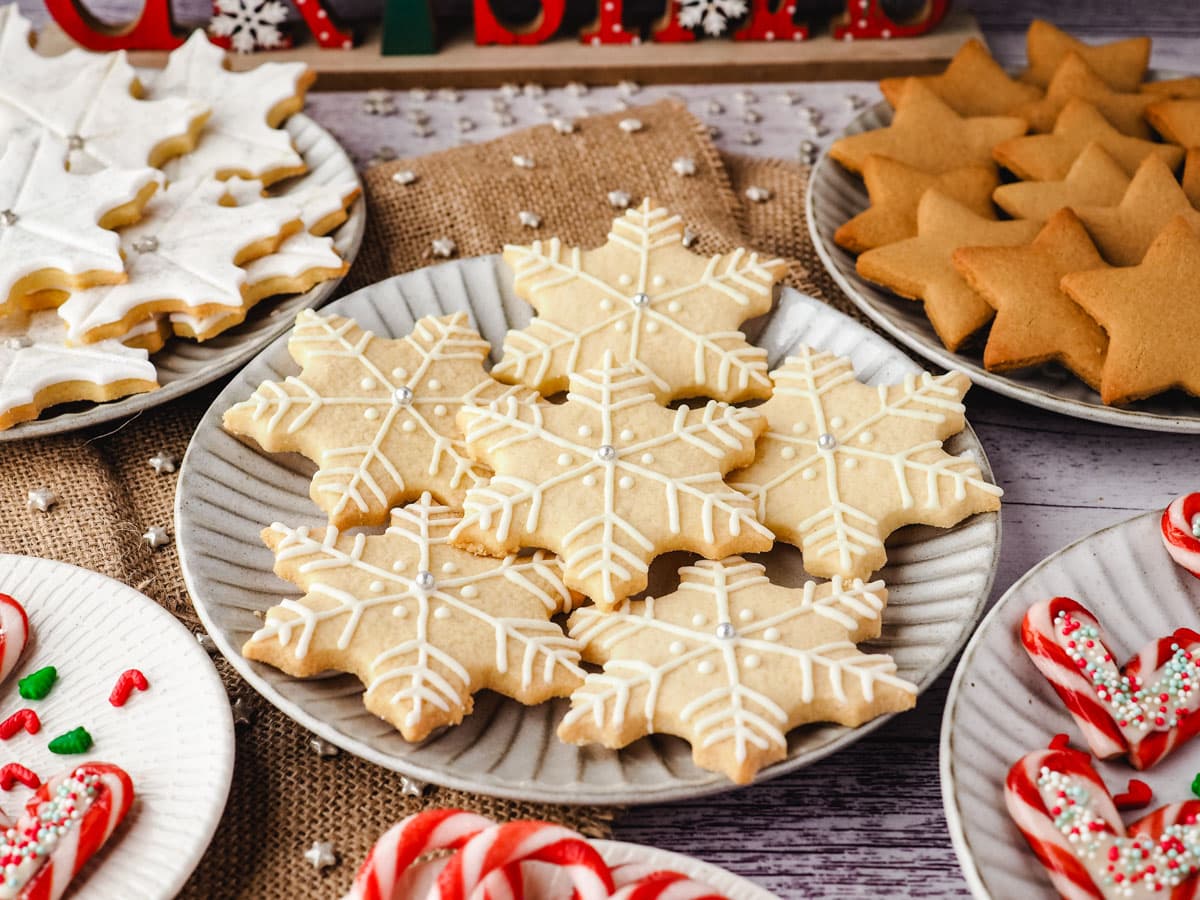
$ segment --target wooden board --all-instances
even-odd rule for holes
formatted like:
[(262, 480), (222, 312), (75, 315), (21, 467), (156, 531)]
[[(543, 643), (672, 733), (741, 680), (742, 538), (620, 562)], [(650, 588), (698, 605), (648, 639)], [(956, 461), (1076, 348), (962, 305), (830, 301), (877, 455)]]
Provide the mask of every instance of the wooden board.
[[(552, 86), (568, 82), (609, 83), (628, 78), (644, 83), (667, 83), (843, 80), (872, 80), (887, 75), (924, 74), (941, 70), (964, 41), (982, 36), (973, 16), (958, 8), (931, 35), (897, 40), (837, 41), (826, 31), (800, 42), (737, 42), (730, 40), (703, 40), (687, 44), (591, 46), (563, 39), (528, 47), (476, 46), (467, 34), (453, 36), (437, 55), (381, 56), (379, 30), (369, 31), (361, 45), (350, 51), (322, 49), (311, 43), (284, 50), (232, 57), (234, 69), (249, 68), (265, 61), (304, 61), (319, 73), (318, 88), (326, 90), (417, 87), (486, 87), (508, 82), (536, 82)], [(39, 49), (52, 56), (74, 45), (56, 25), (48, 24), (39, 37)], [(139, 52), (130, 54), (135, 65), (162, 67), (166, 53)]]

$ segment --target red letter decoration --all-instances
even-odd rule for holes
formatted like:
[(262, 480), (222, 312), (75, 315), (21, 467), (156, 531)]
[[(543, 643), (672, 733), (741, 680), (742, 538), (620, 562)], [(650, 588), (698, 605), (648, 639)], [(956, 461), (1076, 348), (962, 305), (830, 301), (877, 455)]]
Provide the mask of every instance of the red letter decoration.
[(93, 51), (136, 50), (171, 50), (183, 44), (185, 37), (174, 32), (169, 0), (145, 0), (140, 16), (132, 22), (118, 26), (106, 25), (91, 14), (81, 0), (45, 0), (46, 8), (65, 33), (80, 46)]
[(921, 12), (911, 19), (901, 22), (893, 21), (884, 10), (881, 0), (847, 0), (846, 11), (841, 19), (834, 23), (833, 34), (835, 38), (844, 40), (903, 37), (910, 37), (926, 33), (942, 21), (948, 9), (949, 0), (927, 0)]
[(594, 45), (609, 44), (635, 44), (640, 43), (639, 33), (625, 30), (623, 22), (623, 0), (599, 0), (598, 17), (580, 31), (581, 41)]
[(654, 42), (690, 42), (696, 40), (695, 33), (679, 24), (677, 17), (677, 6), (678, 0), (666, 0), (666, 6), (663, 16), (653, 23), (651, 34)]
[(385, 0), (383, 18), (381, 49), (383, 56), (400, 55), (427, 54), (436, 52), (435, 23), (430, 4), (427, 0)]
[(511, 29), (502, 24), (495, 16), (490, 6), (489, 0), (474, 0), (474, 19), (475, 41), (477, 45), (500, 44), (535, 44), (543, 42), (553, 35), (560, 26), (564, 15), (566, 0), (542, 0), (542, 10), (528, 25)]
[(343, 49), (352, 49), (354, 41), (352, 32), (338, 28), (327, 11), (322, 0), (295, 0), (295, 4), (318, 43), (322, 48)]
[(808, 29), (806, 25), (796, 25), (792, 18), (796, 9), (795, 0), (776, 0), (778, 7), (773, 13), (770, 8), (772, 0), (752, 0), (752, 9), (750, 18), (745, 25), (734, 34), (735, 40), (773, 41), (778, 40), (805, 40), (808, 36)]

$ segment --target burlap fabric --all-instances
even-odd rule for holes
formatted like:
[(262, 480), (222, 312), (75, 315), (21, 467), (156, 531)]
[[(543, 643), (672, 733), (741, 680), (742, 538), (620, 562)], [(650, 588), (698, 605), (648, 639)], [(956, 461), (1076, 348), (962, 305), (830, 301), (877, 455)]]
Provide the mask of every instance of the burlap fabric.
[[(813, 254), (804, 217), (805, 170), (795, 164), (720, 157), (703, 126), (676, 103), (667, 103), (583, 121), (576, 135), (562, 135), (545, 125), (495, 141), (377, 167), (365, 175), (369, 222), (365, 244), (345, 286), (345, 291), (431, 263), (430, 242), (438, 236), (455, 240), (459, 257), (495, 252), (506, 241), (526, 241), (537, 235), (587, 244), (602, 243), (614, 213), (607, 192), (625, 190), (636, 200), (649, 194), (681, 213), (699, 235), (698, 249), (715, 252), (744, 244), (789, 258), (792, 284), (846, 308)], [(432, 787), (423, 798), (403, 796), (399, 776), (345, 754), (324, 760), (309, 749), (310, 735), (257, 696), (222, 659), (215, 662), (232, 698), (242, 698), (253, 716), (252, 724), (238, 728), (234, 784), (219, 831), (182, 897), (289, 899), (340, 897), (373, 841), (393, 822), (425, 806), (461, 806), (503, 819), (530, 816), (560, 821), (598, 837), (610, 832), (611, 810), (516, 803)], [(143, 590), (194, 629), (200, 628), (184, 586), (173, 546), (152, 552), (140, 537), (149, 525), (171, 526), (176, 475), (156, 475), (147, 460), (159, 449), (181, 456), (197, 422), (219, 389), (220, 384), (139, 416), (123, 425), (0, 447), (0, 551), (61, 559), (105, 574)], [(301, 855), (317, 839), (334, 841), (341, 863), (319, 874)], [(42, 484), (54, 488), (61, 500), (48, 516), (26, 511), (26, 491)], [(774, 198), (762, 204), (743, 202), (744, 189), (751, 184), (769, 188)], [(682, 178), (671, 170), (672, 159), (690, 155), (697, 163), (696, 175)], [(518, 224), (517, 213), (524, 208), (543, 216), (542, 228), (534, 233)], [(629, 135), (616, 126), (620, 118), (641, 118), (645, 129)], [(419, 175), (413, 185), (401, 187), (390, 176), (403, 167)], [(510, 158), (517, 153), (534, 157), (534, 169), (514, 167)]]

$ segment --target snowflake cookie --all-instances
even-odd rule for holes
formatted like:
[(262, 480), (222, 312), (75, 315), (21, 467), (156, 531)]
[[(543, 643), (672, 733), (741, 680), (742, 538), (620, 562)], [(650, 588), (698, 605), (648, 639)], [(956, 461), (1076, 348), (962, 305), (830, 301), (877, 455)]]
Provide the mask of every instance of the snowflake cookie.
[(222, 424), (231, 433), (248, 436), (269, 452), (297, 451), (318, 463), (310, 494), (336, 528), (384, 524), (392, 507), (430, 491), (438, 500), (461, 508), (467, 489), (486, 481), (487, 470), (467, 457), (455, 415), (465, 406), (498, 400), (520, 405), (530, 400), (532, 392), (497, 383), (482, 368), (490, 347), (469, 324), (466, 313), (418, 319), (411, 334), (401, 339), (382, 338), (360, 327), (351, 319), (300, 312), (288, 349), (302, 368), (300, 375), (262, 383), (251, 398), (228, 409)]
[(951, 456), (942, 450), (942, 440), (964, 429), (964, 408), (960, 401), (971, 383), (962, 373), (908, 375), (901, 384), (873, 387), (856, 381), (850, 360), (803, 346), (772, 374), (774, 393), (758, 410), (768, 419), (768, 428), (758, 444), (754, 464), (732, 476), (730, 482), (754, 501), (760, 519), (775, 531), (778, 538), (801, 548), (805, 569), (814, 576), (866, 577), (886, 562), (884, 539), (900, 526), (917, 523), (948, 527), (972, 514), (999, 509), (1000, 488), (985, 481), (972, 458)]
[(521, 403), (514, 397), (459, 412), (469, 454), (496, 471), (490, 480), (467, 491), (464, 523), (453, 533), (456, 545), (483, 552), (508, 553), (526, 546), (545, 547), (563, 555), (566, 584), (592, 598), (601, 609), (610, 610), (646, 587), (648, 565), (654, 557), (672, 550), (690, 550), (714, 559), (731, 553), (767, 551), (772, 545), (772, 534), (755, 519), (752, 502), (723, 482), (724, 473), (752, 461), (755, 441), (767, 423), (757, 412), (710, 400), (703, 408), (665, 409), (655, 400), (653, 377), (638, 365), (617, 366), (608, 351), (599, 368), (572, 374), (566, 403)]
[(603, 672), (589, 674), (571, 698), (571, 708), (557, 731), (567, 743), (597, 743), (619, 749), (648, 734), (673, 734), (690, 741), (697, 766), (722, 773), (737, 783), (749, 783), (758, 770), (787, 756), (787, 731), (809, 722), (834, 722), (853, 727), (884, 714), (912, 708), (917, 687), (896, 675), (897, 667), (890, 655), (860, 653), (855, 644), (878, 637), (887, 594), (882, 583), (840, 580), (790, 589), (771, 584), (762, 566), (734, 556), (718, 561), (703, 560), (679, 570), (680, 588), (663, 598), (628, 601), (610, 614), (591, 606), (574, 612), (569, 621), (569, 634), (580, 642), (585, 661), (603, 665)]
[(787, 272), (782, 259), (764, 259), (744, 249), (706, 258), (686, 250), (684, 221), (648, 199), (615, 220), (606, 245), (592, 250), (564, 247), (557, 238), (524, 246), (505, 246), (504, 259), (515, 271), (515, 292), (534, 306), (538, 314), (526, 329), (510, 331), (504, 342), (504, 354), (494, 371), (500, 380), (523, 383), (547, 395), (566, 389), (569, 374), (595, 367), (609, 351), (618, 362), (640, 361), (651, 375), (653, 388), (660, 399), (706, 396), (733, 402), (769, 396), (766, 351), (749, 344), (739, 328), (743, 322), (771, 310), (774, 283)]
[(488, 688), (530, 705), (570, 693), (582, 681), (579, 647), (550, 617), (573, 607), (576, 599), (562, 582), (559, 560), (540, 551), (531, 556), (481, 557), (451, 547), (448, 536), (462, 514), (436, 504), (426, 492), (417, 503), (392, 511), (390, 527), (381, 535), (345, 534), (334, 528), (312, 529), (273, 524), (262, 536), (276, 556), (275, 573), (306, 591), (301, 600), (287, 600), (267, 611), (265, 622), (243, 647), (246, 658), (265, 662), (295, 676), (312, 676), (332, 669), (354, 673), (366, 687), (364, 702), (369, 711), (393, 724), (407, 741), (420, 741), (440, 726), (457, 724), (472, 710), (472, 693)]

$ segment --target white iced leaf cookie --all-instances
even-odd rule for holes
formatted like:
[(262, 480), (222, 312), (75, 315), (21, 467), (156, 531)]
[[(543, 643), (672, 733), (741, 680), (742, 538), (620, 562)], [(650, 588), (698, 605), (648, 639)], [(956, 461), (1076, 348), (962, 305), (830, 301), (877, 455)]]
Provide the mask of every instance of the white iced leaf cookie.
[(607, 352), (619, 363), (639, 360), (652, 376), (654, 389), (661, 399), (707, 396), (731, 402), (769, 396), (766, 352), (747, 343), (740, 324), (771, 309), (774, 283), (787, 272), (782, 259), (766, 259), (743, 249), (712, 257), (700, 256), (683, 247), (684, 221), (648, 199), (615, 220), (604, 247), (588, 250), (565, 246), (556, 238), (526, 246), (505, 246), (504, 259), (515, 271), (515, 291), (538, 312), (527, 329), (509, 331), (495, 375), (502, 380), (523, 383), (547, 395), (566, 389), (569, 374), (598, 366)]
[(567, 694), (582, 682), (578, 646), (550, 617), (575, 605), (576, 600), (562, 583), (559, 561), (546, 553), (499, 559), (476, 556), (450, 546), (447, 535), (460, 518), (459, 512), (436, 505), (427, 493), (418, 502), (391, 512), (391, 525), (382, 535), (344, 534), (335, 529), (293, 529), (277, 523), (262, 533), (276, 557), (275, 572), (306, 592), (299, 600), (288, 600), (268, 610), (264, 624), (243, 647), (244, 655), (300, 677), (335, 669), (356, 674), (366, 687), (364, 702), (369, 711), (393, 724), (407, 741), (421, 741), (439, 726), (456, 724), (472, 710), (474, 691), (491, 689), (529, 705)]
[(60, 403), (82, 400), (99, 402), (155, 389), (158, 385), (156, 370), (145, 350), (132, 349), (115, 340), (79, 347), (65, 345), (65, 327), (52, 310), (0, 318), (0, 430), (37, 417), (42, 410)]
[(34, 37), (30, 21), (22, 16), (16, 2), (0, 7), (0, 70), (11, 90), (22, 89), (42, 90), (47, 83), (60, 83), (68, 81), (85, 71), (99, 71), (105, 61), (102, 54), (90, 53), (80, 49), (72, 49), (56, 56), (43, 56), (34, 50)]
[(0, 317), (22, 305), (22, 297), (38, 291), (68, 291), (92, 285), (121, 282), (126, 278), (117, 233), (110, 228), (135, 220), (157, 187), (158, 173), (148, 168), (111, 171), (89, 175), (70, 174), (62, 166), (62, 146), (50, 136), (21, 136), (12, 138), (0, 156)]
[(754, 501), (760, 519), (775, 531), (777, 538), (801, 548), (805, 570), (816, 576), (866, 577), (886, 563), (884, 539), (902, 525), (921, 523), (946, 528), (975, 513), (999, 509), (1000, 488), (984, 480), (974, 459), (945, 454), (941, 442), (966, 427), (961, 399), (971, 384), (962, 373), (908, 375), (901, 384), (873, 387), (856, 381), (850, 360), (802, 346), (773, 373), (774, 393), (758, 410), (769, 421), (751, 466), (730, 476), (730, 482)]
[(650, 560), (670, 550), (689, 550), (715, 559), (734, 552), (758, 552), (771, 549), (772, 534), (755, 519), (751, 502), (725, 483), (723, 474), (752, 460), (755, 440), (767, 423), (756, 411), (711, 401), (701, 408), (664, 409), (656, 400), (652, 377), (637, 365), (618, 366), (607, 353), (598, 368), (572, 375), (565, 404), (523, 403), (511, 398), (458, 413), (470, 455), (496, 472), (489, 481), (466, 492), (464, 523), (454, 532), (455, 544), (480, 552), (507, 553), (528, 546), (547, 547), (563, 557), (565, 583), (593, 599), (601, 609), (612, 610), (629, 596), (645, 588)]
[(316, 75), (302, 63), (265, 63), (247, 71), (234, 73), (226, 67), (225, 52), (210, 41), (202, 30), (196, 30), (183, 45), (170, 54), (166, 67), (152, 81), (146, 93), (150, 99), (187, 98), (204, 102), (213, 110), (201, 133), (196, 149), (167, 163), (163, 170), (171, 180), (214, 175), (223, 178), (233, 175), (261, 179), (268, 184), (305, 171), (305, 164), (292, 145), (289, 133), (277, 127), (289, 116), (302, 108), (306, 91)]
[(790, 589), (770, 584), (763, 567), (735, 556), (717, 562), (704, 560), (680, 569), (679, 590), (664, 597), (626, 602), (612, 613), (588, 606), (572, 614), (568, 632), (582, 644), (584, 660), (603, 665), (603, 672), (588, 674), (582, 687), (571, 695), (571, 708), (557, 731), (567, 743), (597, 743), (619, 749), (648, 734), (673, 734), (690, 741), (697, 766), (722, 773), (737, 783), (748, 783), (760, 769), (787, 756), (787, 731), (808, 722), (835, 722), (853, 727), (883, 714), (913, 707), (917, 687), (896, 675), (897, 666), (889, 655), (860, 653), (855, 644), (878, 637), (887, 594), (881, 583), (835, 581)]

